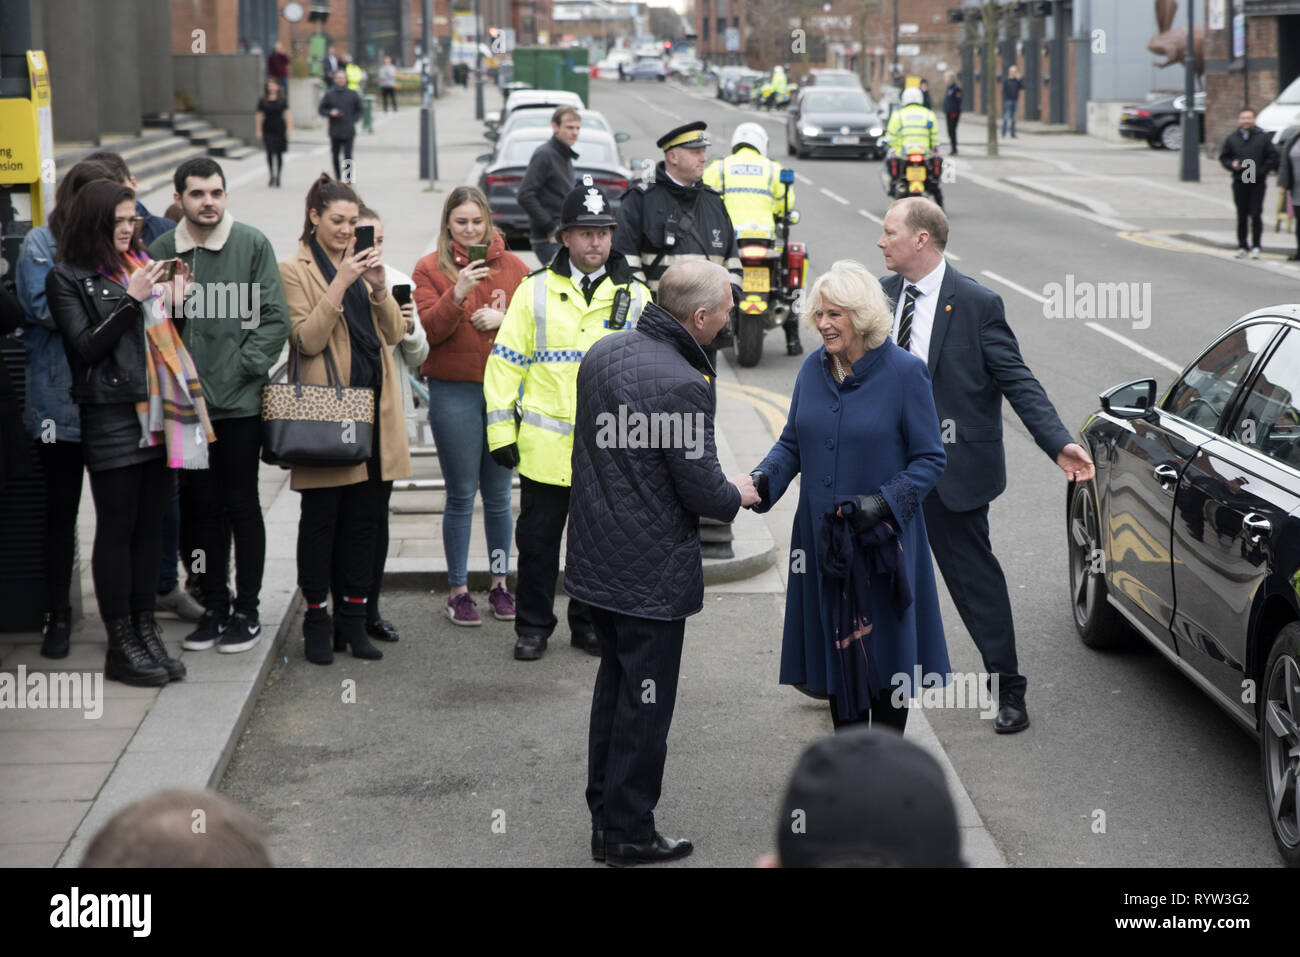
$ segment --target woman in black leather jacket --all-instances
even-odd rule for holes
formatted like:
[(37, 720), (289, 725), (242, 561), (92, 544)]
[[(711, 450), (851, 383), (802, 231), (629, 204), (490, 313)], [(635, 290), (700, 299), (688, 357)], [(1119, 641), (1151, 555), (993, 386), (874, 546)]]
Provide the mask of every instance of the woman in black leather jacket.
[[(186, 667), (166, 654), (153, 616), (160, 557), (163, 513), (169, 493), (168, 461), (193, 463), (206, 457), (206, 447), (196, 428), (179, 437), (181, 418), (171, 411), (167, 425), (158, 425), (159, 409), (168, 402), (185, 406), (193, 400), (200, 427), (207, 424), (196, 378), (187, 396), (176, 389), (157, 360), (156, 344), (160, 341), (180, 369), (193, 367), (168, 319), (162, 319), (164, 339), (146, 330), (167, 314), (171, 288), (160, 285), (167, 262), (149, 260), (141, 243), (133, 189), (107, 179), (87, 184), (73, 200), (60, 234), (57, 263), (45, 280), (50, 313), (61, 334), (72, 374), (72, 395), (80, 410), (82, 447), (96, 510), (96, 530), (92, 562), (96, 598), (109, 637), (104, 677), (137, 685), (158, 685), (184, 677)], [(201, 447), (198, 453), (175, 446), (183, 440)], [(175, 427), (177, 436), (164, 432)]]

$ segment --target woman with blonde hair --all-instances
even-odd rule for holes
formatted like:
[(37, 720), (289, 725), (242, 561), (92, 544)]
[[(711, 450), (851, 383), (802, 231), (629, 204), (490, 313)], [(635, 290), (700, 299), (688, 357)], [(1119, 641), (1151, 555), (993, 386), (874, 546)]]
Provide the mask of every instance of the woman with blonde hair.
[(483, 390), (483, 371), (511, 297), (530, 269), (506, 249), (503, 236), (493, 228), (490, 208), (481, 190), (463, 185), (452, 190), (444, 204), (437, 250), (421, 259), (413, 272), (415, 304), (429, 342), (429, 354), (420, 371), (428, 379), (430, 425), (447, 490), (442, 529), (450, 592), (443, 611), (455, 625), (477, 626), (482, 623), (467, 585), (468, 555), (475, 495), (481, 493), (492, 576), (489, 604), (496, 619), (514, 620), (516, 602), (505, 586), (513, 522), (510, 501), (512, 471), (497, 464), (490, 456), (486, 439), (486, 409)]
[(926, 365), (890, 340), (893, 311), (876, 278), (860, 262), (838, 261), (810, 287), (805, 312), (824, 343), (805, 360), (796, 379), (787, 423), (778, 441), (753, 474), (761, 499), (756, 511), (770, 510), (797, 475), (802, 475), (791, 540), (791, 562), (779, 681), (830, 701), (834, 727), (875, 722), (903, 731), (909, 698), (921, 695), (914, 675), (938, 675), (946, 685), (949, 665), (921, 503), (942, 474), (946, 460)]

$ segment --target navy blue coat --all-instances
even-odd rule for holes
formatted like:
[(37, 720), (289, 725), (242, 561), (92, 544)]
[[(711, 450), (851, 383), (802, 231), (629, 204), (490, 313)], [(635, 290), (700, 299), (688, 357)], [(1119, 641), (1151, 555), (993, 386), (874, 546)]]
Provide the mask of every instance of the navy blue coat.
[[(699, 612), (703, 605), (703, 581), (699, 529), (700, 515), (729, 523), (740, 509), (741, 493), (724, 475), (717, 459), (709, 381), (715, 373), (699, 345), (673, 316), (651, 302), (632, 330), (603, 337), (587, 350), (578, 371), (564, 591), (585, 603), (626, 615), (672, 621)], [(636, 421), (661, 423), (635, 431)], [(633, 424), (633, 429), (613, 428), (615, 422)]]
[(872, 630), (868, 652), (875, 656), (876, 672), (887, 682), (901, 672), (911, 682), (915, 665), (941, 676), (945, 685), (950, 668), (921, 502), (944, 471), (945, 455), (925, 364), (889, 340), (856, 362), (842, 388), (833, 379), (824, 347), (813, 352), (802, 365), (794, 387), (788, 420), (781, 436), (759, 467), (769, 478), (768, 498), (756, 510), (765, 511), (780, 498), (796, 475), (803, 475), (791, 539), (791, 559), (779, 682), (804, 685), (813, 690), (838, 693), (838, 662), (833, 648), (828, 609), (834, 604), (817, 567), (817, 540), (823, 516), (851, 496), (882, 492), (898, 522), (905, 570), (914, 598), (900, 619), (894, 612), (890, 583), (881, 575), (872, 580)]
[[(1007, 323), (1002, 298), (947, 264), (938, 296), (927, 361), (940, 428), (948, 431), (947, 466), (935, 489), (944, 506), (953, 511), (966, 511), (985, 506), (1006, 488), (1005, 457), (1002, 434), (1002, 400), (1005, 395), (1039, 447), (1054, 460), (1065, 445), (1073, 441), (1040, 384), (1023, 361), (1015, 335)], [(903, 277), (893, 273), (880, 283), (887, 296), (896, 303)]]

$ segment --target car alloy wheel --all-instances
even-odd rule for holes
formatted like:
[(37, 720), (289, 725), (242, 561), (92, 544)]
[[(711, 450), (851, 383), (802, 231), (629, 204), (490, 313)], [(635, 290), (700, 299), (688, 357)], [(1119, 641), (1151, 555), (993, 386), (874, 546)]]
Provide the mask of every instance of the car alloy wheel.
[(1096, 566), (1098, 524), (1091, 494), (1083, 487), (1079, 488), (1073, 497), (1070, 514), (1070, 585), (1074, 615), (1077, 627), (1085, 628), (1097, 603), (1100, 571)]
[(1182, 148), (1183, 136), (1181, 125), (1177, 120), (1166, 125), (1160, 132), (1160, 140), (1163, 147), (1169, 150), (1178, 150)]
[(1261, 750), (1266, 797), (1274, 836), (1280, 852), (1291, 866), (1300, 865), (1300, 803), (1297, 799), (1297, 783), (1300, 778), (1300, 657), (1300, 626), (1292, 623), (1279, 634), (1266, 668), (1260, 716)]

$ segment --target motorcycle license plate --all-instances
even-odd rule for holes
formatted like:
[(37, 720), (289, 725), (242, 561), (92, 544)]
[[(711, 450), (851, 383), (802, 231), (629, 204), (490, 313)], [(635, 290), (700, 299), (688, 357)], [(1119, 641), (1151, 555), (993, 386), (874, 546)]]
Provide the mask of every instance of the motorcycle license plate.
[(759, 267), (745, 267), (743, 277), (742, 292), (765, 293), (770, 291), (770, 275), (768, 269)]
[(924, 166), (911, 166), (906, 171), (906, 178), (908, 182), (924, 182), (927, 177), (927, 172)]
[(831, 137), (831, 141), (832, 145), (857, 145), (860, 141), (858, 136), (848, 136), (836, 135)]

